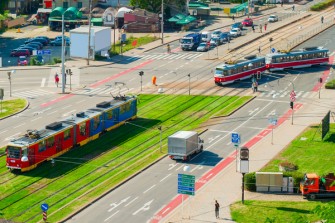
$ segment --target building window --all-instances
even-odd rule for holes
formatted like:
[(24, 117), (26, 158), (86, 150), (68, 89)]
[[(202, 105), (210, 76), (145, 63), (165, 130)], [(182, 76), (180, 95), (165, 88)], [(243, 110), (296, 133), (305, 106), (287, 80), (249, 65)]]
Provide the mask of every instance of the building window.
[(82, 2), (78, 2), (77, 4), (77, 8), (80, 9), (83, 7), (82, 4)]

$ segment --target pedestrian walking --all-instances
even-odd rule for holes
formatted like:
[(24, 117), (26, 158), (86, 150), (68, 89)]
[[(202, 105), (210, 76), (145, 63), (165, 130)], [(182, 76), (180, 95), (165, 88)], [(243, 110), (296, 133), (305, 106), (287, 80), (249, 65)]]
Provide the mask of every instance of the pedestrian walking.
[(252, 29), (255, 34), (255, 32), (254, 23), (253, 25), (252, 23)]
[(254, 85), (255, 92), (258, 92), (258, 82), (256, 81), (255, 80)]
[(59, 80), (59, 77), (57, 73), (55, 75), (55, 83), (58, 89)]
[(215, 215), (218, 220), (219, 217), (219, 210), (220, 206), (217, 200), (215, 200)]
[(265, 23), (264, 26), (264, 31), (266, 32), (267, 27), (267, 23)]
[(171, 54), (169, 53), (171, 53), (171, 49), (169, 44), (167, 44), (167, 53)]
[(321, 22), (323, 25), (324, 18), (325, 17), (321, 16)]
[(253, 81), (252, 84), (252, 88), (253, 92), (257, 92), (258, 88), (258, 84), (257, 81)]
[(261, 47), (259, 45), (258, 51), (260, 55), (261, 52)]
[(259, 27), (260, 29), (260, 33), (262, 33), (262, 25), (260, 23)]
[(233, 14), (232, 17), (232, 19), (235, 23), (235, 18)]
[(292, 11), (295, 11), (295, 5), (292, 6)]

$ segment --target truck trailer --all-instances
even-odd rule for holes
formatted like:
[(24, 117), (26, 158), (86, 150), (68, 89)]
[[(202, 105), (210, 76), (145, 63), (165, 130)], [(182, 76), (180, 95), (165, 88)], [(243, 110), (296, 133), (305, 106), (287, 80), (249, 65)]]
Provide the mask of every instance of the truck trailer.
[(300, 183), (300, 190), (303, 196), (313, 200), (317, 198), (324, 198), (335, 197), (335, 178), (334, 173), (330, 173), (324, 177), (321, 177), (314, 173), (308, 173), (304, 175), (304, 179)]
[(193, 131), (179, 131), (168, 137), (168, 154), (171, 159), (176, 160), (180, 160), (187, 161), (190, 159), (192, 155), (199, 153), (203, 151), (203, 142), (204, 142), (199, 136), (197, 132)]
[(201, 34), (199, 33), (190, 33), (180, 39), (180, 44), (183, 51), (188, 50), (193, 50), (197, 49), (197, 48), (201, 42)]

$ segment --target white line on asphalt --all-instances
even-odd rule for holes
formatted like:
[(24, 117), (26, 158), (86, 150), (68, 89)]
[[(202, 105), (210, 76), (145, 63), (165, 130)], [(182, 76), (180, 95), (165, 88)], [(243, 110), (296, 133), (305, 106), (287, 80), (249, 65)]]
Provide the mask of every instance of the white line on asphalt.
[(73, 105), (70, 105), (62, 107), (62, 109), (66, 109), (72, 106)]
[(46, 78), (42, 78), (41, 85), (41, 87), (44, 87), (45, 86)]
[(175, 170), (177, 171), (186, 165), (184, 164), (182, 165), (178, 168)]
[(80, 100), (82, 101), (77, 101), (76, 104), (77, 104), (87, 101), (85, 100)]
[(105, 222), (109, 220), (111, 218), (116, 214), (120, 211), (119, 210), (117, 211), (109, 217), (103, 221)]
[[(268, 101), (270, 102), (261, 109), (250, 117), (245, 121), (232, 130), (231, 132), (234, 132), (244, 125), (250, 120), (252, 119), (262, 111), (272, 104), (274, 102), (272, 101)], [(230, 136), (230, 134), (226, 134), (226, 135), (219, 139), (215, 142), (207, 147), (205, 150), (208, 150), (209, 149), (217, 143), (219, 142), (228, 136)]]
[(22, 134), (20, 133), (20, 132), (13, 135), (6, 138), (5, 139), (4, 141), (8, 141), (12, 139), (16, 136)]
[(161, 183), (163, 181), (171, 175), (171, 173), (169, 174), (160, 180)]
[(217, 132), (230, 133), (232, 131), (227, 131), (219, 130), (218, 130), (211, 129), (207, 131), (210, 131)]
[(25, 123), (22, 124), (15, 127), (12, 128), (17, 128), (25, 125)]
[(240, 128), (246, 128), (259, 130), (263, 130), (265, 128), (257, 127), (251, 127), (243, 126)]
[(167, 169), (169, 170), (173, 169), (177, 164), (178, 163), (174, 164), (169, 164), (170, 167)]
[(135, 198), (125, 205), (124, 207), (126, 207), (139, 198), (137, 197)]
[(36, 120), (43, 118), (41, 117), (37, 117), (39, 118), (32, 119), (31, 122), (32, 122)]
[(171, 208), (169, 207), (165, 209), (162, 213), (163, 216), (165, 213), (166, 212)]
[(152, 186), (142, 193), (144, 194), (156, 186), (157, 185), (154, 185)]
[(46, 115), (48, 116), (52, 114), (57, 112), (57, 110), (53, 111)]
[(8, 131), (9, 130), (3, 130), (5, 131), (1, 131), (0, 134), (1, 134)]
[(214, 173), (210, 173), (206, 178), (206, 179), (212, 176), (213, 174)]

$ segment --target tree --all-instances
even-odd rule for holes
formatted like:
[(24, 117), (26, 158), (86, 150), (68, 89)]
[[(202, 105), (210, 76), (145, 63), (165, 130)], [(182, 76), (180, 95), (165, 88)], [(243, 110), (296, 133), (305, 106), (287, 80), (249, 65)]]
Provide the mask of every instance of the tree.
[(0, 3), (0, 14), (3, 14), (7, 8), (8, 4), (10, 0), (1, 0)]
[[(143, 9), (147, 10), (154, 13), (158, 13), (161, 12), (161, 8), (162, 0), (130, 0), (130, 5)], [(184, 7), (186, 3), (186, 1), (176, 0), (163, 0), (164, 2), (164, 8), (166, 8), (172, 5), (178, 8)]]
[(322, 220), (326, 220), (327, 223), (334, 223), (335, 221), (335, 202), (331, 202), (324, 205), (323, 206), (319, 205), (314, 209), (314, 211), (318, 216), (322, 218)]

